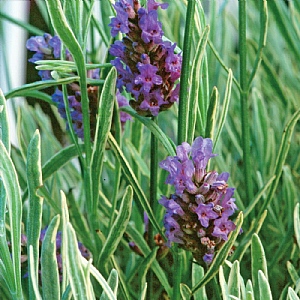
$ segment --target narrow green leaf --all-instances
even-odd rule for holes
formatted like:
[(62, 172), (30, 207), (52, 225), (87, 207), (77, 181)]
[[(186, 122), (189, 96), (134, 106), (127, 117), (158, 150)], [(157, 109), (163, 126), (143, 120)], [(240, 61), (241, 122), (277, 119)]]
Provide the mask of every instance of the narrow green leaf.
[(189, 287), (185, 284), (181, 283), (180, 286), (180, 293), (182, 297), (181, 299), (184, 300), (190, 300), (192, 295), (192, 293)]
[(138, 299), (139, 300), (145, 300), (146, 298), (147, 288), (147, 284), (146, 282), (142, 289), (142, 291)]
[(82, 266), (80, 262), (81, 261), (80, 257), (81, 255), (77, 246), (78, 242), (76, 238), (75, 232), (70, 223), (67, 223), (67, 240), (68, 238), (67, 247), (67, 271), (74, 299), (82, 300), (83, 299), (88, 299), (87, 294), (87, 287)]
[(211, 280), (218, 272), (219, 268), (224, 262), (228, 255), (228, 254), (234, 243), (239, 234), (239, 232), (243, 222), (243, 216), (242, 212), (240, 212), (237, 218), (236, 223), (236, 227), (235, 231), (231, 232), (229, 236), (228, 241), (224, 244), (222, 248), (217, 254), (209, 268), (207, 272), (200, 282), (194, 286), (193, 286), (192, 290), (193, 294)]
[(91, 233), (88, 226), (87, 221), (81, 209), (77, 200), (73, 195), (68, 195), (69, 213), (71, 222), (77, 234), (79, 240), (93, 253), (95, 249), (94, 248), (92, 241)]
[[(59, 0), (46, 0), (46, 2), (52, 25), (64, 44), (70, 52), (76, 64), (78, 73), (81, 90), (81, 101), (83, 118), (84, 134), (84, 140), (86, 156), (86, 161), (90, 163), (91, 149), (90, 122), (89, 111), (89, 101), (87, 91), (87, 76), (85, 64), (85, 60), (83, 52), (70, 27), (67, 21), (63, 11)], [(87, 174), (88, 177), (91, 174)], [(87, 186), (87, 192), (89, 189)]]
[(234, 261), (229, 275), (228, 284), (229, 294), (235, 296), (236, 296), (239, 300), (241, 296), (240, 285), (241, 285), (240, 278), (240, 266), (238, 261)]
[(143, 117), (139, 115), (130, 107), (122, 107), (121, 111), (123, 111), (129, 114), (145, 125), (155, 136), (162, 144), (170, 156), (175, 156), (176, 154), (176, 147), (174, 144), (159, 127), (158, 125), (153, 122), (150, 118)]
[(224, 126), (225, 121), (227, 116), (229, 105), (231, 97), (232, 82), (233, 76), (232, 71), (230, 68), (228, 71), (228, 75), (227, 80), (225, 93), (224, 97), (222, 110), (218, 121), (218, 126), (216, 136), (214, 140), (214, 150), (219, 139), (221, 133)]
[(278, 25), (278, 29), (280, 30), (281, 34), (281, 35), (286, 41), (287, 45), (289, 45), (289, 48), (296, 58), (299, 58), (299, 44), (298, 33), (294, 28), (293, 22), (290, 22), (290, 14), (285, 4), (277, 1), (270, 1), (269, 4), (270, 11), (272, 11)]
[[(219, 281), (222, 293), (222, 298), (225, 300), (229, 300), (230, 298), (229, 293), (229, 289), (225, 279), (223, 268), (224, 267), (220, 266), (219, 271)], [(200, 300), (202, 298), (195, 299), (199, 300), (198, 299)]]
[[(194, 59), (192, 64), (191, 77), (191, 82), (190, 86), (191, 90), (189, 94), (189, 105), (190, 109), (188, 111), (189, 114), (188, 121), (189, 122), (187, 130), (187, 142), (191, 144), (194, 138), (195, 127), (196, 123), (196, 116), (198, 108), (198, 104), (197, 101), (200, 87), (201, 77), (202, 76), (201, 72), (201, 66), (208, 38), (209, 30), (209, 26), (206, 26), (202, 34), (198, 43)], [(206, 119), (200, 118), (201, 123), (203, 128), (204, 126), (203, 121)], [(200, 108), (200, 114), (203, 112)]]
[[(12, 161), (2, 141), (0, 139), (0, 176), (6, 192), (7, 198), (7, 206), (9, 214), (9, 220), (12, 249), (13, 274), (8, 274), (13, 277), (15, 287), (13, 289), (16, 295), (19, 299), (23, 299), (22, 293), (21, 282), (21, 263), (20, 259), (21, 249), (21, 227), (22, 205), (21, 199), (20, 188), (16, 171)], [(5, 220), (1, 220), (1, 224), (5, 225)], [(5, 269), (9, 270), (9, 266)], [(3, 202), (1, 207), (3, 208)], [(1, 234), (4, 234), (3, 230)], [(8, 279), (9, 282), (12, 279)], [(1, 198), (2, 201), (5, 200)]]
[(9, 125), (7, 112), (6, 105), (6, 100), (3, 94), (1, 88), (0, 91), (0, 141), (1, 139), (9, 154), (10, 152), (10, 142)]
[[(203, 278), (204, 274), (204, 268), (198, 264), (197, 263), (193, 263), (192, 266), (192, 286), (193, 286)], [(207, 300), (207, 297), (205, 287), (202, 287), (202, 288), (196, 291), (193, 296), (195, 300)]]
[(109, 131), (110, 131), (113, 112), (114, 102), (116, 95), (115, 89), (115, 85), (117, 73), (115, 68), (112, 68), (107, 77), (102, 91), (99, 103), (98, 114), (95, 137), (94, 145), (92, 150), (91, 165), (92, 174), (93, 190), (94, 199), (93, 202), (93, 207), (92, 211), (96, 214), (97, 204), (98, 204), (100, 183), (101, 182), (100, 178), (102, 170), (103, 158), (105, 148), (107, 141)]
[(18, 27), (23, 28), (30, 33), (38, 36), (42, 36), (44, 33), (45, 32), (36, 27), (26, 22), (24, 22), (20, 20), (18, 20), (6, 14), (2, 11), (0, 11), (0, 18), (8, 21), (12, 23), (17, 25)]
[[(117, 296), (118, 284), (118, 274), (116, 270), (114, 269), (113, 268), (108, 278), (107, 282), (108, 284), (111, 288), (115, 296)], [(106, 293), (104, 292), (103, 292), (100, 298), (100, 300), (109, 300), (109, 299)]]
[(154, 248), (145, 258), (139, 266), (138, 268), (138, 272), (140, 284), (140, 286), (145, 286), (146, 282), (146, 277), (147, 273), (154, 261), (155, 261), (158, 248)]
[(300, 204), (298, 203), (297, 203), (294, 210), (294, 228), (296, 239), (298, 246), (299, 250), (300, 248), (300, 211), (299, 213)]
[(119, 290), (118, 294), (120, 295), (122, 291), (124, 298), (124, 300), (130, 300), (131, 296), (130, 295), (128, 283), (127, 279), (121, 269), (118, 261), (117, 261), (115, 256), (112, 256), (111, 258), (113, 267), (115, 268), (118, 274), (118, 278), (119, 282), (118, 289)]
[(189, 94), (190, 84), (189, 82), (191, 69), (190, 60), (192, 50), (193, 36), (193, 32), (195, 28), (195, 7), (196, 1), (188, 1), (187, 7), (184, 39), (182, 65), (180, 83), (180, 91), (178, 115), (178, 139), (177, 143), (180, 144), (187, 140), (187, 131), (189, 112)]
[(131, 186), (128, 186), (122, 199), (119, 213), (112, 227), (111, 228), (106, 241), (101, 250), (98, 261), (104, 266), (116, 249), (126, 229), (131, 214), (132, 202), (133, 192)]
[[(67, 163), (74, 158), (78, 156), (78, 152), (76, 147), (75, 145), (71, 145), (67, 147), (62, 149), (53, 156), (43, 165), (42, 170), (43, 179), (44, 181), (47, 179), (56, 172)], [(84, 149), (84, 145), (79, 145), (82, 151)]]
[[(258, 273), (258, 279), (259, 295), (257, 299), (272, 300), (272, 295), (269, 283), (268, 284), (268, 280), (265, 276), (263, 272), (264, 271), (259, 270)], [(254, 288), (255, 290), (255, 287)]]
[(276, 176), (275, 180), (273, 181), (268, 194), (266, 198), (266, 201), (264, 201), (259, 213), (258, 216), (261, 216), (263, 212), (268, 206), (274, 197), (279, 181), (286, 158), (290, 147), (292, 136), (293, 131), (295, 126), (297, 122), (300, 117), (300, 109), (298, 109), (293, 115), (288, 122), (284, 129), (280, 146), (278, 153), (277, 159), (276, 161), (274, 173)]
[(255, 298), (258, 298), (258, 291), (259, 293), (258, 284), (258, 271), (260, 270), (264, 273), (266, 278), (267, 278), (267, 266), (265, 254), (264, 249), (260, 240), (257, 234), (253, 234), (252, 238), (251, 249), (251, 263), (252, 277), (253, 287), (255, 295)]
[[(208, 40), (208, 44), (213, 53), (218, 61), (225, 71), (229, 74), (229, 73), (231, 70), (231, 69), (227, 67), (225, 63), (222, 59), (220, 55), (216, 49), (213, 44), (210, 40)], [(233, 81), (238, 89), (240, 92), (241, 90), (241, 88), (239, 83), (235, 77), (233, 75)]]
[(299, 298), (294, 290), (290, 287), (288, 287), (288, 295), (289, 299), (287, 300), (299, 300)]
[(56, 215), (52, 220), (49, 225), (46, 232), (42, 245), (41, 254), (41, 275), (42, 285), (43, 299), (47, 300), (60, 299), (60, 287), (58, 270), (56, 254), (56, 240), (57, 232), (60, 220), (60, 216)]
[(34, 272), (34, 268), (35, 270), (36, 268), (34, 259), (33, 248), (31, 244), (29, 247), (29, 259), (31, 263), (30, 271), (30, 275), (33, 288), (33, 292), (32, 299), (42, 300), (42, 298), (39, 292), (38, 283), (38, 278)]
[(271, 177), (266, 184), (264, 184), (260, 191), (257, 194), (244, 211), (244, 218), (246, 218), (255, 207), (264, 194), (267, 190), (273, 181), (276, 177), (275, 175)]
[(252, 292), (248, 291), (246, 295), (246, 300), (254, 300), (254, 296)]
[(62, 295), (61, 299), (64, 300), (70, 300), (72, 297), (72, 291), (70, 285), (68, 285)]
[(257, 71), (260, 65), (262, 59), (262, 55), (263, 49), (266, 45), (267, 36), (268, 22), (268, 17), (267, 0), (262, 0), (264, 1), (259, 1), (260, 17), (260, 34), (258, 50), (256, 56), (256, 58), (254, 64), (248, 83), (248, 89), (249, 89)]
[(251, 225), (248, 231), (244, 236), (238, 247), (234, 253), (232, 257), (233, 260), (236, 260), (241, 261), (244, 254), (246, 250), (247, 250), (251, 243), (252, 239), (254, 233), (258, 234), (259, 233), (262, 226), (267, 215), (267, 210), (264, 211), (264, 212), (258, 220), (256, 219), (254, 219), (251, 223)]
[(124, 173), (125, 177), (128, 181), (132, 187), (137, 197), (138, 202), (137, 203), (147, 214), (149, 218), (156, 230), (160, 233), (163, 238), (165, 238), (165, 236), (160, 227), (156, 219), (145, 195), (137, 180), (135, 175), (132, 170), (124, 155), (113, 137), (109, 132), (108, 141), (113, 151), (121, 165)]
[[(27, 248), (32, 247), (33, 253), (33, 257), (34, 261), (29, 260), (29, 270), (30, 274), (34, 274), (35, 277), (38, 278), (39, 252), (39, 240), (42, 223), (42, 214), (43, 198), (36, 195), (37, 188), (42, 185), (41, 157), (41, 146), (40, 135), (37, 129), (28, 146), (27, 155), (27, 164), (26, 169), (27, 179), (27, 183), (29, 194), (29, 206), (27, 220)], [(32, 299), (34, 296), (33, 284), (31, 281), (31, 275), (29, 281), (29, 294)], [(34, 270), (30, 270), (32, 266), (36, 266)]]
[(287, 264), (287, 269), (294, 284), (297, 285), (297, 282), (298, 284), (300, 278), (298, 273), (296, 269), (290, 261), (288, 261)]
[(206, 124), (205, 133), (205, 137), (213, 139), (216, 122), (217, 108), (219, 104), (219, 95), (218, 91), (216, 87), (214, 87), (210, 98), (210, 102), (209, 107), (207, 113)]
[(16, 293), (16, 289), (15, 282), (13, 264), (11, 258), (11, 254), (10, 254), (6, 237), (5, 228), (4, 217), (3, 219), (1, 215), (0, 234), (0, 273), (8, 288), (11, 294), (15, 294)]
[(69, 283), (67, 280), (67, 269), (68, 249), (68, 244), (67, 229), (67, 225), (69, 222), (69, 216), (67, 204), (66, 197), (63, 191), (60, 191), (61, 201), (61, 218), (62, 238), (61, 252), (62, 262), (62, 272), (63, 270), (61, 288), (63, 291), (66, 290), (67, 286)]
[(248, 293), (252, 293), (250, 294), (254, 295), (252, 282), (249, 278), (249, 280), (247, 280), (246, 287), (246, 292)]
[[(95, 267), (91, 264), (90, 267), (90, 271), (91, 273), (100, 284), (107, 295), (109, 300), (115, 300), (117, 299), (112, 290), (104, 278)], [(81, 264), (85, 267), (86, 267), (88, 263), (86, 259), (85, 258), (81, 256)]]
[(52, 80), (38, 81), (33, 83), (27, 84), (22, 85), (21, 87), (10, 90), (9, 92), (5, 94), (6, 99), (8, 99), (24, 95), (30, 91), (34, 91), (47, 88), (49, 87), (56, 86), (64, 84), (69, 84), (80, 79), (79, 78), (78, 76), (73, 76), (75, 77), (64, 78), (56, 80)]
[[(132, 239), (139, 248), (145, 257), (147, 254), (148, 256), (151, 251), (143, 236), (133, 227), (129, 225), (126, 232), (127, 232)], [(155, 260), (152, 265), (151, 267), (153, 271), (156, 275), (161, 284), (164, 288), (169, 296), (173, 295), (172, 294), (172, 289), (168, 281), (166, 274), (161, 267), (157, 261)]]

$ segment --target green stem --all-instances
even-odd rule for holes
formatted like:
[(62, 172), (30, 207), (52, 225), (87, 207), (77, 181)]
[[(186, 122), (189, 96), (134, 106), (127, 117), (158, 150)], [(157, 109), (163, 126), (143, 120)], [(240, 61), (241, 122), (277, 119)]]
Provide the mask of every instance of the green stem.
[[(150, 169), (150, 195), (149, 200), (151, 209), (155, 214), (155, 209), (157, 201), (157, 193), (158, 187), (157, 185), (158, 179), (157, 175), (158, 171), (158, 140), (152, 132), (151, 135), (151, 146)], [(153, 283), (153, 273), (150, 268), (147, 275), (148, 288), (147, 286), (147, 299), (153, 299), (154, 288)], [(148, 243), (151, 249), (155, 248), (154, 237), (154, 226), (149, 221), (148, 228)], [(157, 124), (157, 117), (152, 117), (153, 122)]]
[(189, 78), (191, 66), (190, 65), (190, 60), (192, 45), (192, 37), (194, 20), (195, 10), (195, 0), (189, 0), (188, 3), (186, 15), (186, 20), (184, 40), (183, 51), (183, 55), (181, 75), (180, 81), (181, 83), (180, 90), (178, 118), (178, 145), (187, 140), (187, 126), (188, 122), (189, 102)]
[(174, 244), (174, 250), (173, 255), (174, 253), (174, 258), (173, 279), (173, 295), (172, 299), (175, 300), (180, 300), (181, 298), (180, 288), (182, 269), (182, 258), (183, 252), (182, 250), (178, 248), (178, 244)]
[(240, 93), (241, 109), (242, 135), (242, 144), (243, 152), (244, 168), (246, 191), (247, 203), (250, 203), (254, 196), (253, 194), (252, 171), (250, 151), (250, 119), (248, 107), (249, 105), (248, 101), (247, 84), (247, 56), (246, 33), (246, 0), (239, 0), (239, 39), (240, 61), (240, 85), (241, 89)]

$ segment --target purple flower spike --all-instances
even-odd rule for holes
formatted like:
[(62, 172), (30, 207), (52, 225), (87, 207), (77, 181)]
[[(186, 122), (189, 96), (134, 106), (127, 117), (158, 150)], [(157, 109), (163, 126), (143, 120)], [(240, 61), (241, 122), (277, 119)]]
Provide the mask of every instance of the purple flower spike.
[(229, 234), (237, 227), (229, 218), (237, 208), (232, 197), (234, 192), (234, 188), (229, 188), (227, 184), (229, 173), (225, 172), (219, 174), (215, 171), (206, 171), (208, 160), (216, 155), (212, 153), (213, 144), (211, 140), (197, 137), (191, 146), (185, 142), (177, 147), (176, 156), (169, 156), (159, 164), (161, 168), (169, 172), (166, 183), (173, 185), (176, 191), (168, 197), (163, 196), (159, 201), (166, 209), (164, 220), (168, 241), (167, 245), (170, 246), (172, 242), (179, 244), (179, 247), (191, 252), (196, 260), (203, 265), (209, 266), (213, 260), (215, 251), (219, 250), (227, 239)]
[(179, 84), (176, 83), (180, 77), (182, 59), (180, 54), (174, 54), (176, 44), (173, 45), (169, 42), (164, 42), (162, 39), (163, 34), (162, 25), (158, 20), (157, 8), (165, 9), (168, 5), (165, 3), (159, 3), (154, 0), (147, 0), (145, 7), (141, 7), (139, 0), (130, 1), (128, 0), (117, 0), (114, 6), (118, 16), (111, 19), (110, 25), (112, 37), (116, 36), (120, 32), (126, 34), (121, 41), (116, 41), (109, 50), (110, 54), (116, 57), (111, 63), (116, 67), (118, 73), (117, 86), (121, 93), (124, 89), (134, 98), (129, 103), (138, 113), (144, 116), (156, 116), (160, 112), (166, 110), (179, 100)]

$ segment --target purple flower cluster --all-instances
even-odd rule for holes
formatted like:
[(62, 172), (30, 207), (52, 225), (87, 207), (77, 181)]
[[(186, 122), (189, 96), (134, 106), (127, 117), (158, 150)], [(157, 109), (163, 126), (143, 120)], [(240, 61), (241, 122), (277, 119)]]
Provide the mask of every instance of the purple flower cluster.
[[(28, 39), (26, 45), (27, 49), (36, 53), (27, 61), (34, 63), (38, 60), (47, 60), (60, 59), (61, 49), (61, 41), (58, 36), (52, 37), (50, 34), (46, 33), (42, 36), (35, 36)], [(73, 83), (68, 85), (68, 102), (72, 120), (72, 125), (75, 132), (79, 138), (84, 139), (84, 134), (83, 119), (81, 103), (81, 94), (79, 84)], [(90, 125), (91, 131), (91, 139), (94, 140), (96, 128), (96, 116), (98, 109), (98, 87), (92, 86), (87, 87), (89, 102)], [(65, 105), (63, 99), (63, 94), (60, 86), (58, 87), (52, 95), (52, 100), (57, 106), (59, 112), (62, 118), (67, 119)], [(117, 91), (117, 98), (119, 106), (120, 107), (128, 105), (128, 100)], [(99, 69), (95, 69), (87, 71), (87, 78), (99, 79)], [(38, 73), (43, 80), (47, 80), (52, 79), (50, 70), (45, 70)], [(122, 125), (132, 118), (124, 112), (120, 112), (120, 117)], [(70, 51), (66, 50), (66, 60), (73, 61)]]
[[(61, 52), (61, 42), (58, 36), (52, 37), (50, 34), (46, 33), (42, 36), (35, 36), (28, 39), (26, 43), (26, 48), (31, 51), (36, 52), (28, 61), (34, 63), (39, 60), (46, 60), (59, 59)], [(52, 79), (51, 74), (49, 70), (42, 70), (38, 72), (38, 73), (42, 80), (47, 80)], [(71, 56), (67, 50), (67, 56)]]
[[(27, 248), (27, 236), (23, 234), (21, 236), (21, 265), (23, 271), (24, 269), (24, 273), (23, 277), (25, 278), (29, 276), (28, 272), (27, 271), (28, 268), (27, 263), (28, 259)], [(56, 241), (56, 256), (60, 280), (62, 279), (62, 259), (61, 252), (62, 238), (62, 234), (59, 230), (59, 232), (57, 232)], [(78, 242), (78, 248), (80, 251), (82, 256), (88, 260), (90, 259), (91, 255), (90, 251), (85, 247), (82, 243)], [(46, 228), (42, 229), (40, 233), (39, 244), (40, 242), (40, 254), (43, 241), (47, 230), (47, 226)], [(8, 242), (8, 246), (10, 247), (11, 242)], [(41, 271), (39, 268), (39, 273), (40, 275)]]
[(234, 188), (228, 187), (227, 181), (230, 174), (226, 172), (219, 174), (215, 171), (206, 171), (208, 160), (216, 155), (212, 153), (212, 139), (199, 137), (194, 140), (192, 146), (185, 142), (177, 147), (177, 155), (173, 157), (168, 157), (160, 163), (160, 167), (169, 172), (166, 183), (173, 185), (175, 188), (175, 193), (168, 198), (163, 195), (159, 202), (166, 208), (166, 213), (164, 219), (164, 225), (166, 229), (166, 235), (168, 239), (168, 247), (173, 242), (178, 243), (181, 248), (192, 252), (195, 259), (200, 263), (205, 262), (208, 266), (212, 261), (215, 253), (223, 244), (228, 238), (229, 233), (236, 228), (235, 224), (228, 218), (234, 214), (237, 208), (232, 197), (234, 193)]
[(121, 41), (116, 41), (110, 48), (110, 54), (116, 57), (111, 63), (115, 66), (118, 72), (117, 87), (121, 92), (124, 86), (126, 90), (136, 100), (131, 100), (130, 104), (139, 114), (147, 116), (156, 116), (159, 112), (167, 109), (173, 105), (179, 99), (179, 85), (175, 83), (180, 78), (182, 56), (174, 53), (176, 45), (162, 40), (163, 33), (162, 29), (162, 25), (158, 20), (158, 16), (157, 12), (158, 6), (166, 10), (168, 3), (159, 4), (154, 0), (147, 0), (147, 8), (141, 7), (139, 0), (120, 0), (115, 3), (116, 17), (112, 18), (109, 25), (111, 28), (111, 35), (114, 37), (120, 32), (126, 35)]

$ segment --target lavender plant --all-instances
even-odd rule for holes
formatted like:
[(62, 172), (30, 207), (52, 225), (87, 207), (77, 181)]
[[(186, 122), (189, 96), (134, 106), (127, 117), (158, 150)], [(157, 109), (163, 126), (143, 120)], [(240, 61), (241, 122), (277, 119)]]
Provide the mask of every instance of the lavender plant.
[[(299, 149), (298, 60), (299, 52), (297, 23), (299, 6), (297, 1), (183, 1), (128, 0), (74, 1), (47, 0), (30, 2), (32, 10), (35, 6), (39, 15), (29, 20), (44, 20), (46, 25), (23, 22), (12, 16), (14, 9), (5, 11), (6, 5), (13, 5), (16, 1), (0, 1), (1, 66), (6, 66), (0, 83), (0, 130), (0, 299), (221, 299), (299, 299), (300, 216), (299, 211)], [(26, 69), (21, 63), (19, 72), (9, 66), (10, 58), (17, 59), (2, 23), (9, 21), (30, 34), (26, 43), (17, 47), (19, 53), (29, 50), (27, 61), (36, 68), (37, 81), (15, 87), (9, 79)], [(47, 109), (26, 104), (29, 97), (48, 103)], [(15, 97), (22, 97), (22, 106), (16, 105)], [(12, 123), (11, 110), (16, 118), (16, 124)]]

